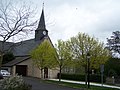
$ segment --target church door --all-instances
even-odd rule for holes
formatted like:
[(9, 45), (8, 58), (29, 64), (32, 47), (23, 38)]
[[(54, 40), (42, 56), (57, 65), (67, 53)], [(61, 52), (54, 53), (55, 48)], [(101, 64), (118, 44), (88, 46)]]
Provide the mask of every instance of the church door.
[(44, 69), (44, 78), (48, 78), (48, 68), (46, 66)]

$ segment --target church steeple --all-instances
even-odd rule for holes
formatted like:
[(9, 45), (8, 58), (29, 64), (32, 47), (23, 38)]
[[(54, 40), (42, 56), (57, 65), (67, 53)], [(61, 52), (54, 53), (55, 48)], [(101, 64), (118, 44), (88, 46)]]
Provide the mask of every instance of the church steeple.
[(40, 19), (38, 26), (38, 27), (35, 31), (35, 39), (36, 41), (40, 40), (46, 36), (48, 36), (48, 30), (47, 32), (45, 23), (44, 12), (44, 2), (43, 5), (41, 16)]
[(38, 26), (38, 29), (46, 29), (45, 22), (44, 13), (44, 9), (43, 7), (40, 19)]

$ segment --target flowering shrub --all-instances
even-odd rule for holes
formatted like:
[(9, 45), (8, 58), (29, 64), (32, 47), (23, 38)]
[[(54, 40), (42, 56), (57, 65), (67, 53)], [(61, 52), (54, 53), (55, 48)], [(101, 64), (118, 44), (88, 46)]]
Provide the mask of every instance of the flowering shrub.
[(0, 87), (4, 90), (31, 90), (31, 89), (30, 85), (26, 84), (23, 79), (22, 76), (14, 75), (16, 76), (10, 76), (12, 77), (5, 78), (1, 80), (0, 81)]

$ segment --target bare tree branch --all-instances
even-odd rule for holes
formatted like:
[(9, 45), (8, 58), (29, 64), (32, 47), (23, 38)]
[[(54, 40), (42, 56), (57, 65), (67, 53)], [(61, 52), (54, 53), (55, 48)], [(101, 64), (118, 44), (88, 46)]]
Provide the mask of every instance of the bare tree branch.
[[(35, 18), (35, 9), (31, 9), (30, 6), (27, 6), (24, 4), (18, 7), (19, 6), (13, 6), (11, 2), (6, 2), (6, 4), (2, 3), (5, 1), (1, 2), (3, 1), (1, 0), (0, 7), (0, 38), (2, 39), (1, 41), (0, 52), (1, 58), (4, 54), (5, 51), (4, 47), (6, 46), (4, 46), (8, 40), (9, 41), (12, 37), (19, 35), (18, 36), (22, 34), (24, 35), (34, 30), (35, 30), (35, 28), (37, 24), (37, 20), (34, 19), (33, 21), (34, 16)], [(13, 44), (10, 48), (9, 48), (5, 50), (10, 50), (14, 45)], [(1, 66), (1, 62), (0, 64)], [(1, 60), (2, 62), (2, 59)]]
[[(12, 37), (20, 33), (20, 32), (25, 33), (29, 32), (30, 30), (31, 32), (34, 26), (35, 28), (37, 21), (31, 22), (31, 17), (33, 17), (34, 9), (33, 10), (29, 7), (27, 7), (24, 5), (19, 8), (13, 7), (10, 3), (4, 7), (0, 7), (0, 13), (1, 11), (0, 18), (0, 29), (3, 31), (0, 31), (0, 35), (3, 39), (3, 41), (7, 41), (8, 40)], [(13, 8), (12, 10), (9, 8)], [(2, 4), (1, 6), (3, 6)]]

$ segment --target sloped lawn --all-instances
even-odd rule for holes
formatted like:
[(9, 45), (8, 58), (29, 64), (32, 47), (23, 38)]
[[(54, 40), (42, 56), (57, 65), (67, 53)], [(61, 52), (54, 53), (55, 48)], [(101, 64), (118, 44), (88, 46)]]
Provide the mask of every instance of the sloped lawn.
[(49, 80), (48, 80), (44, 82), (57, 84), (64, 86), (70, 87), (73, 88), (77, 88), (81, 90), (116, 90), (120, 90), (120, 89), (112, 88), (103, 87), (97, 86), (90, 86), (90, 89), (87, 89), (87, 86), (86, 85), (78, 84), (71, 83), (65, 82), (61, 82)]

